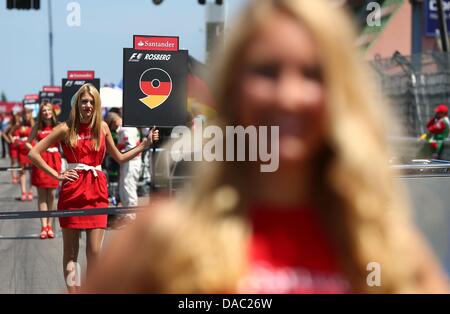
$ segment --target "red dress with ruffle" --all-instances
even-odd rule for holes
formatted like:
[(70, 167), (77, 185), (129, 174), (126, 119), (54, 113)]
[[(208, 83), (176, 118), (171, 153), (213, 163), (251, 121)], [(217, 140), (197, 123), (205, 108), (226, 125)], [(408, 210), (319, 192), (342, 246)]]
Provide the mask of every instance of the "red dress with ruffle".
[[(96, 177), (93, 170), (76, 170), (79, 176), (79, 178), (72, 182), (67, 180), (62, 182), (58, 204), (58, 210), (71, 210), (91, 208), (103, 208), (108, 207), (108, 200), (107, 179), (104, 172), (97, 170), (97, 176)], [(101, 131), (100, 142), (100, 147), (97, 152), (92, 146), (92, 132), (88, 124), (81, 124), (78, 133), (78, 138), (76, 147), (72, 147), (68, 144), (61, 142), (61, 146), (68, 163), (80, 163), (94, 167), (102, 164), (106, 152), (105, 139), (105, 135)], [(107, 224), (107, 215), (96, 215), (90, 216), (63, 217), (59, 218), (61, 228), (82, 229), (106, 228)]]
[(240, 282), (239, 293), (300, 294), (298, 293), (350, 293), (349, 285), (343, 276), (337, 264), (336, 251), (325, 232), (315, 211), (309, 207), (285, 208), (278, 206), (271, 206), (257, 205), (250, 210), (250, 219), (252, 227), (252, 233), (249, 250), (249, 274)]
[[(59, 184), (59, 181), (53, 178), (44, 171), (32, 165), (32, 171), (31, 180), (33, 185), (39, 188), (57, 188)], [(41, 156), (48, 165), (59, 173), (61, 170), (61, 157), (60, 153), (58, 149), (60, 143), (56, 143), (51, 146), (45, 152), (41, 153)], [(53, 128), (52, 126), (45, 126), (43, 129), (38, 131), (36, 137), (38, 141), (40, 141), (50, 134)]]
[(18, 156), (19, 164), (22, 166), (29, 166), (31, 163), (28, 157), (29, 150), (26, 144), (28, 137), (32, 131), (32, 127), (28, 126), (21, 126), (18, 130)]

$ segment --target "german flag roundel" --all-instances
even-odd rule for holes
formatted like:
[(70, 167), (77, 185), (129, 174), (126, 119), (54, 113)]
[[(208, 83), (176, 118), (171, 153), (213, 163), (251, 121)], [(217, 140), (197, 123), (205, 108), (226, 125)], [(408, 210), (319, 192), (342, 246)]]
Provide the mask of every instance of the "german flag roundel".
[(150, 68), (143, 72), (140, 78), (139, 82), (141, 91), (147, 96), (139, 100), (153, 110), (155, 108), (163, 104), (167, 100), (171, 93), (172, 89), (172, 81), (170, 75), (165, 71), (159, 68)]

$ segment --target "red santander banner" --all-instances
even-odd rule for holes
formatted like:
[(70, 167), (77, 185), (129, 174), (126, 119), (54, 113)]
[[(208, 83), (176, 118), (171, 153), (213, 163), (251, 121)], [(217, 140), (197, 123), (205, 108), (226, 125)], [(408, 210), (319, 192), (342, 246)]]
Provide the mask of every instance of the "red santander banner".
[(68, 71), (68, 79), (71, 80), (93, 80), (95, 75), (94, 71)]
[(45, 92), (54, 93), (58, 93), (62, 92), (62, 87), (60, 86), (43, 86), (43, 90), (41, 91)]
[(29, 94), (24, 96), (24, 100), (39, 100), (39, 95), (37, 94)]
[(132, 49), (139, 50), (163, 51), (179, 51), (179, 37), (165, 36), (155, 36), (133, 35), (133, 40), (134, 44)]

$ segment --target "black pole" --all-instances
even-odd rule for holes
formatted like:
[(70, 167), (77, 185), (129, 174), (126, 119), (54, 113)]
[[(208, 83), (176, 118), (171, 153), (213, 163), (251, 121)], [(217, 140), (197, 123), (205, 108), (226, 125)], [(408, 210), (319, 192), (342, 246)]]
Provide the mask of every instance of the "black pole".
[(164, 128), (155, 128), (155, 130), (159, 129), (159, 141), (152, 144), (150, 156), (151, 156), (151, 169), (150, 174), (151, 178), (150, 187), (150, 193), (158, 192), (157, 191), (155, 179), (156, 171), (155, 166), (156, 168), (156, 150), (157, 146), (161, 146), (159, 144), (163, 139), (163, 133)]
[(156, 161), (155, 163), (156, 155), (156, 149), (155, 144), (153, 144), (151, 152), (151, 189), (151, 193), (156, 192), (155, 173), (156, 173), (155, 169)]
[(412, 51), (413, 55), (416, 54), (420, 54), (422, 51), (422, 27), (423, 29), (422, 22), (423, 18), (422, 7), (423, 3), (421, 1), (415, 0), (410, 0), (412, 7)]
[(51, 0), (48, 0), (48, 13), (49, 33), (49, 42), (50, 70), (50, 85), (54, 87), (54, 76), (53, 57), (53, 39), (52, 20)]
[(437, 1), (439, 20), (439, 26), (442, 44), (443, 53), (444, 52), (448, 52), (449, 50), (448, 32), (447, 27), (444, 9), (443, 8), (443, 0), (439, 0)]

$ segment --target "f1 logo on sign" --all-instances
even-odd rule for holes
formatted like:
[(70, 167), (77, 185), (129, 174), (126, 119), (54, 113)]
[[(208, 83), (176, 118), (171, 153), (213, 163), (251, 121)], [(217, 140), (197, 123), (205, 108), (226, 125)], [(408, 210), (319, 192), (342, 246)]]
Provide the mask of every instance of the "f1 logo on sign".
[(135, 35), (133, 40), (134, 48), (125, 48), (123, 60), (124, 66), (123, 95), (123, 126), (144, 127), (156, 126), (163, 127), (172, 127), (186, 124), (188, 115), (186, 107), (187, 101), (187, 78), (188, 70), (187, 66), (188, 54), (187, 50), (178, 50), (178, 37), (147, 36)]
[[(159, 53), (151, 54), (148, 53), (144, 55), (143, 53), (133, 53), (128, 61), (131, 62), (139, 62), (142, 60), (156, 60), (169, 61), (171, 57), (171, 55), (169, 54), (163, 54)], [(141, 57), (145, 56), (144, 57), (144, 58)]]
[(185, 124), (187, 120), (187, 64), (188, 56), (187, 51), (169, 52), (165, 52), (164, 54), (153, 52), (141, 55), (131, 48), (124, 48), (124, 67), (123, 94), (123, 122), (124, 126), (142, 127), (149, 127), (155, 125), (161, 127), (171, 127)]
[(130, 62), (139, 62), (141, 59), (143, 55), (143, 53), (133, 53), (130, 58), (129, 61)]

